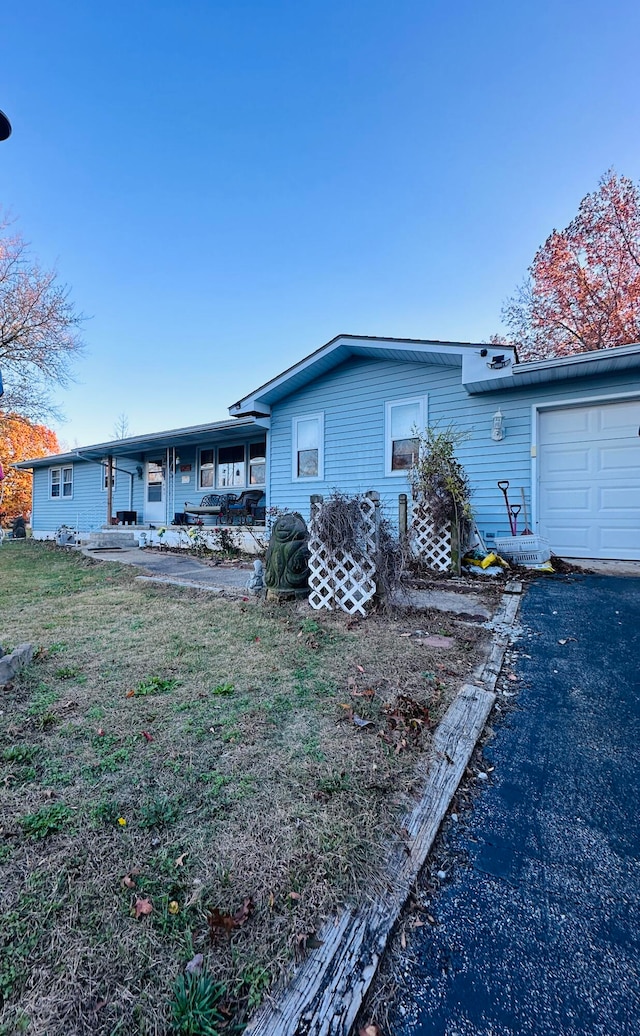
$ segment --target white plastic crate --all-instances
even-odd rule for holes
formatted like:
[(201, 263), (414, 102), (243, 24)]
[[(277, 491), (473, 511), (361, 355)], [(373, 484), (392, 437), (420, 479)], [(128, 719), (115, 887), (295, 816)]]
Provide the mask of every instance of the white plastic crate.
[(492, 549), (507, 561), (522, 565), (534, 565), (543, 564), (550, 559), (551, 553), (549, 542), (538, 535), (527, 535), (504, 537), (496, 537)]

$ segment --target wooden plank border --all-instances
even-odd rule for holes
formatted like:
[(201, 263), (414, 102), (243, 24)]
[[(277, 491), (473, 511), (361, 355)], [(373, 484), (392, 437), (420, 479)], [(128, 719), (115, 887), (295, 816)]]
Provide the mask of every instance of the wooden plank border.
[[(245, 1036), (349, 1036), (393, 929), (423, 866), (496, 699), (494, 688), (509, 641), (507, 634), (496, 638), (481, 674), (482, 682), (490, 685), (465, 684), (450, 706), (434, 735), (425, 789), (421, 800), (405, 819), (403, 825), (404, 838), (391, 846), (385, 871), (385, 888), (377, 893), (370, 903), (356, 911), (346, 910), (324, 926), (318, 934), (321, 943), (296, 970), (289, 984), (262, 1005), (245, 1030)], [(511, 596), (503, 596), (498, 622), (505, 624), (515, 622), (520, 598), (511, 589)]]

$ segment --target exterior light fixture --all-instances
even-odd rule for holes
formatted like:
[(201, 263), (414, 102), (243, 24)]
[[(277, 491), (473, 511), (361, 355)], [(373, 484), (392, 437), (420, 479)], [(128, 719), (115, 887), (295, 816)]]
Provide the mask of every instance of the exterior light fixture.
[(492, 355), (491, 361), (487, 363), (487, 367), (492, 370), (498, 370), (503, 369), (511, 364), (511, 358), (506, 356), (503, 354)]
[(497, 410), (493, 417), (492, 422), (491, 439), (495, 441), (501, 441), (504, 437), (505, 432), (504, 429), (504, 417), (500, 409)]

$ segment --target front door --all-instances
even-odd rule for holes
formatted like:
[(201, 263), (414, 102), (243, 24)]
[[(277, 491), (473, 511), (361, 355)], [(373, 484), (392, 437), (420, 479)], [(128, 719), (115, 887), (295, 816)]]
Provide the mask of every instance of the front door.
[(148, 523), (164, 523), (166, 519), (165, 486), (165, 467), (161, 458), (147, 461), (146, 470), (146, 482), (144, 519)]

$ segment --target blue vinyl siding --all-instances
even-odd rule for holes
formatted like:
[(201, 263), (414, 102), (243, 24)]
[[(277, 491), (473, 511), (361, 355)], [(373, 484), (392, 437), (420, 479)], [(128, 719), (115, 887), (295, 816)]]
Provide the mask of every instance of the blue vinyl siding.
[[(396, 522), (399, 492), (410, 492), (405, 476), (385, 476), (385, 404), (390, 401), (427, 396), (427, 423), (443, 428), (452, 425), (469, 436), (456, 451), (471, 478), (472, 504), (479, 527), (485, 536), (510, 534), (502, 495), (495, 483), (506, 478), (513, 489), (513, 503), (520, 503), (520, 487), (524, 487), (531, 525), (531, 450), (532, 404), (581, 398), (594, 398), (640, 388), (634, 371), (609, 378), (582, 378), (516, 391), (501, 391), (470, 395), (462, 388), (460, 367), (365, 359), (352, 359), (272, 408), (270, 505), (299, 511), (308, 519), (310, 495), (317, 493), (328, 495), (334, 487), (348, 493), (380, 492), (386, 515)], [(295, 482), (292, 478), (292, 418), (322, 411), (325, 421), (324, 479), (316, 481)], [(505, 438), (499, 443), (491, 439), (492, 418), (498, 407), (504, 415)]]
[[(53, 532), (63, 523), (78, 528), (82, 531), (98, 530), (107, 520), (107, 491), (103, 487), (104, 472), (101, 465), (80, 460), (33, 469), (33, 503), (32, 526), (34, 532)], [(62, 497), (50, 498), (50, 468), (73, 467), (73, 494), (71, 498)], [(123, 471), (117, 471), (113, 496), (113, 514), (118, 510), (129, 510), (130, 476)], [(142, 505), (142, 482), (138, 479), (135, 462), (118, 460), (118, 466), (133, 472), (133, 510), (139, 510)]]
[[(104, 472), (101, 464), (82, 460), (57, 462), (52, 459), (51, 466), (34, 468), (32, 526), (35, 533), (53, 533), (63, 523), (85, 532), (95, 531), (107, 524), (107, 491), (103, 487)], [(181, 444), (179, 452), (180, 461), (175, 472), (171, 471), (171, 462), (166, 466), (167, 452), (165, 447), (140, 453), (132, 458), (113, 458), (117, 467), (112, 505), (112, 515), (121, 510), (134, 510), (139, 524), (148, 523), (149, 519), (145, 512), (146, 466), (148, 461), (160, 461), (166, 464), (163, 517), (152, 519), (155, 526), (172, 522), (175, 513), (183, 512), (186, 504), (198, 504), (205, 493), (218, 492), (215, 488), (202, 490), (199, 486), (199, 447)], [(50, 498), (50, 469), (73, 466), (73, 497)], [(238, 437), (227, 437), (221, 445), (243, 444), (248, 454), (249, 444), (264, 441), (266, 432), (262, 429), (248, 440), (245, 433), (239, 430)], [(221, 442), (214, 440), (202, 448), (217, 448)], [(231, 490), (238, 493), (249, 486), (241, 485)], [(205, 519), (207, 525), (213, 521)]]

